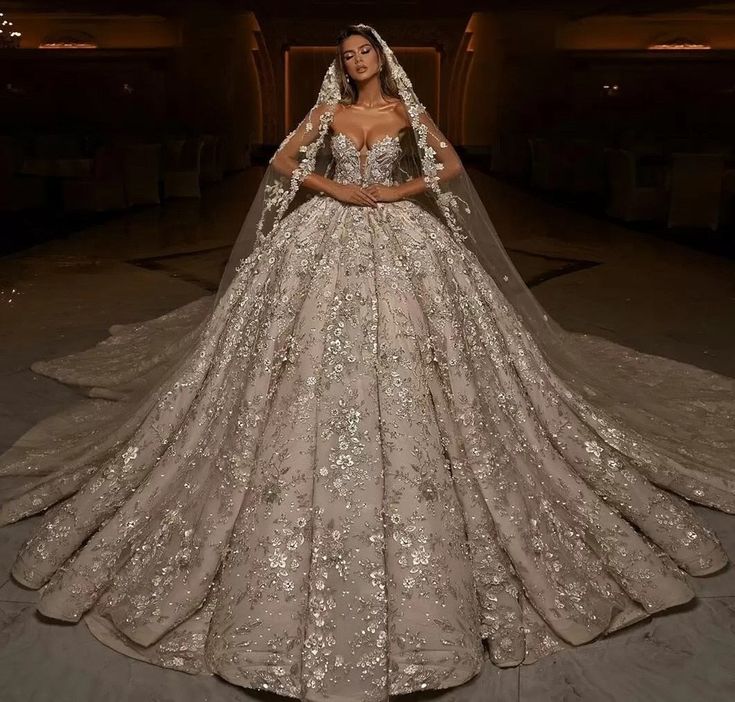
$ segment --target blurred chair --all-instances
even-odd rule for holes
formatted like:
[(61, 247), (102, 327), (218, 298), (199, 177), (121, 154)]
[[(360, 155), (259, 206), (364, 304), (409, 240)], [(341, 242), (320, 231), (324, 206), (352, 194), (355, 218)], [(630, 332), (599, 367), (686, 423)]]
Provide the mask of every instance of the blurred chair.
[(708, 227), (714, 231), (719, 227), (721, 206), (725, 157), (724, 153), (673, 153), (672, 158), (672, 166), (670, 182), (671, 196), (667, 223), (668, 227)]
[(130, 144), (122, 147), (122, 157), (125, 198), (128, 206), (144, 204), (161, 204), (160, 186), (162, 166), (161, 161), (161, 144)]
[(98, 148), (95, 155), (92, 178), (68, 179), (63, 180), (63, 198), (65, 211), (94, 211), (98, 212), (123, 209), (127, 206), (123, 174), (122, 151), (120, 147), (107, 145)]
[(602, 144), (588, 138), (578, 137), (564, 140), (560, 146), (562, 154), (564, 166), (563, 170), (564, 176), (563, 188), (568, 192), (581, 193), (592, 193), (603, 194), (606, 188), (604, 148)]
[(36, 177), (19, 175), (19, 171), (22, 166), (24, 158), (22, 145), (11, 136), (0, 136), (0, 211), (14, 211), (43, 208), (46, 203), (46, 188), (44, 179)]
[(201, 155), (201, 182), (218, 182), (222, 180), (224, 175), (224, 169), (223, 154), (221, 138), (216, 135), (204, 135), (203, 139)]
[(186, 139), (167, 135), (164, 140), (163, 145), (163, 152), (162, 156), (163, 160), (162, 168), (164, 173), (170, 168), (176, 167), (181, 161)]
[(557, 136), (552, 138), (540, 137), (529, 138), (532, 164), (531, 172), (533, 185), (544, 190), (571, 193), (603, 193), (605, 188), (605, 171), (604, 148), (593, 140), (584, 137), (564, 136)]
[(668, 199), (667, 189), (664, 185), (647, 187), (638, 185), (636, 175), (636, 157), (632, 152), (621, 149), (606, 149), (609, 195), (606, 212), (609, 216), (625, 221), (662, 220), (665, 218)]
[(616, 147), (623, 150), (629, 151), (637, 155), (651, 155), (664, 156), (672, 152), (668, 139), (657, 134), (653, 134), (639, 131), (635, 129), (627, 129), (620, 133), (616, 142)]
[(35, 137), (34, 142), (35, 157), (41, 159), (55, 159), (80, 158), (84, 156), (82, 144), (80, 138), (74, 135), (62, 134), (40, 134)]
[(200, 179), (203, 138), (194, 138), (185, 140), (179, 147), (178, 142), (167, 142), (164, 178), (164, 194), (166, 198), (201, 198)]

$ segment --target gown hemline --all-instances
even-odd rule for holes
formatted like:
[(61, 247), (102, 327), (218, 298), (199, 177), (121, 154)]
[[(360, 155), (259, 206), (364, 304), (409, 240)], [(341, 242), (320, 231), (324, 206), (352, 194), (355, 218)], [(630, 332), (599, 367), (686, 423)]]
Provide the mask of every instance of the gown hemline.
[[(229, 683), (242, 688), (268, 692), (304, 702), (364, 702), (364, 697), (342, 696), (302, 696), (273, 689), (271, 685), (257, 683), (239, 669), (237, 674), (214, 671), (207, 668), (203, 670), (188, 670), (184, 667), (175, 667), (163, 665), (152, 660), (134, 648), (125, 644), (126, 635), (121, 631), (106, 617), (91, 609), (75, 619), (47, 612), (40, 607), (35, 607), (44, 617), (67, 623), (77, 623), (83, 621), (91, 635), (106, 647), (130, 658), (156, 667), (196, 676), (218, 677)], [(618, 633), (668, 612), (672, 612), (698, 599), (696, 593), (691, 588), (685, 597), (672, 599), (651, 610), (643, 610), (631, 619), (625, 619), (619, 626), (611, 627), (613, 620), (621, 612), (612, 606), (605, 626), (590, 636), (559, 649), (535, 656), (526, 655), (522, 660), (497, 662), (492, 659), (485, 646), (482, 665), (468, 674), (458, 675), (450, 684), (431, 688), (421, 687), (389, 693), (390, 697), (425, 691), (451, 689), (469, 682), (481, 672), (483, 665), (488, 664), (501, 669), (532, 665), (542, 660), (565, 653), (603, 640), (609, 636)], [(481, 636), (481, 641), (489, 644), (490, 638), (489, 634)], [(38, 589), (24, 583), (13, 575), (20, 584), (31, 589)], [(727, 560), (718, 570), (727, 566)], [(141, 644), (131, 639), (137, 646)], [(257, 670), (263, 666), (253, 666)]]

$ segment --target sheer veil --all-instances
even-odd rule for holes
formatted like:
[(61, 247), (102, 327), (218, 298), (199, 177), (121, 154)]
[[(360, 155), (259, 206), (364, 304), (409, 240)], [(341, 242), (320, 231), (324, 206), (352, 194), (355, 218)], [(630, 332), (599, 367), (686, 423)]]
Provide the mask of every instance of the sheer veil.
[[(442, 221), (453, 239), (462, 243), (462, 255), (477, 261), (488, 274), (499, 310), (518, 317), (517, 333), (530, 336), (553, 373), (550, 382), (561, 388), (571, 407), (613, 447), (620, 445), (621, 432), (638, 439), (641, 465), (658, 465), (646, 475), (655, 483), (693, 500), (735, 512), (735, 472), (731, 461), (735, 451), (735, 381), (691, 366), (636, 352), (598, 338), (566, 332), (542, 308), (511, 261), (483, 203), (457, 153), (418, 99), (410, 80), (389, 46), (372, 26), (357, 25), (371, 34), (384, 53), (388, 69), (412, 123), (401, 137), (402, 153), (397, 169), (399, 181), (422, 177), (428, 187), (415, 201)], [(332, 121), (343, 94), (335, 58), (327, 69), (315, 103), (297, 127), (286, 136), (269, 162), (225, 268), (217, 292), (148, 322), (111, 328), (112, 338), (85, 352), (33, 365), (34, 370), (82, 388), (95, 401), (40, 423), (22, 437), (0, 461), (0, 477), (28, 477), (28, 465), (35, 460), (39, 482), (48, 478), (49, 466), (64, 462), (67, 473), (84, 464), (85, 452), (104, 443), (110, 451), (122, 443), (139, 416), (150, 408), (167, 382), (175, 382), (178, 373), (209, 332), (227, 316), (229, 291), (237, 277), (269, 265), (269, 242), (276, 229), (298, 227), (298, 206), (311, 195), (300, 186), (311, 172), (329, 176), (333, 165), (329, 137)], [(30, 502), (1, 517), (7, 523), (34, 511)], [(71, 478), (58, 492), (57, 499), (69, 492), (78, 481)], [(87, 437), (81, 444), (78, 435), (79, 421), (87, 422)], [(696, 492), (702, 480), (713, 488), (705, 495)], [(441, 353), (441, 341), (432, 339), (433, 353)], [(284, 165), (296, 158), (296, 168)]]

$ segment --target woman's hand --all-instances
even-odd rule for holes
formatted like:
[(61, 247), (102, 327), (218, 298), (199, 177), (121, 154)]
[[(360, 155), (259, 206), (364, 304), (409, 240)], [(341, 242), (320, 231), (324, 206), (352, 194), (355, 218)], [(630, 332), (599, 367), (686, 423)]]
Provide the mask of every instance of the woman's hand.
[(352, 204), (375, 207), (377, 206), (377, 200), (370, 194), (367, 189), (352, 183), (334, 183), (328, 194), (340, 201), (345, 203)]
[(378, 184), (372, 184), (364, 189), (379, 202), (393, 202), (406, 198), (400, 185), (389, 186)]

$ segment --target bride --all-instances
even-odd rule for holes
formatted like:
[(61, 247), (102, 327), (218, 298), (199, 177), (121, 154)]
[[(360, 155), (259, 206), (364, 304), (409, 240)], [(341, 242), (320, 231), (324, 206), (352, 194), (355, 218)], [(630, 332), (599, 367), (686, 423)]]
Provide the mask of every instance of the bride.
[(216, 293), (153, 320), (112, 328), (109, 339), (81, 353), (32, 365), (35, 371), (83, 388), (87, 396), (75, 407), (42, 421), (19, 439), (0, 459), (1, 524), (44, 512), (11, 568), (15, 581), (40, 591), (37, 609), (50, 618), (85, 623), (98, 640), (128, 656), (190, 673), (217, 674), (235, 684), (307, 700), (386, 700), (388, 695), (456, 686), (476, 675), (486, 657), (499, 666), (515, 666), (596, 638), (693, 598), (687, 578), (717, 572), (728, 560), (715, 535), (701, 524), (686, 500), (734, 512), (735, 383), (727, 378), (560, 329), (536, 302), (511, 263), (457, 154), (430, 118), (394, 54), (373, 28), (357, 24), (342, 32), (315, 106), (273, 155)]

